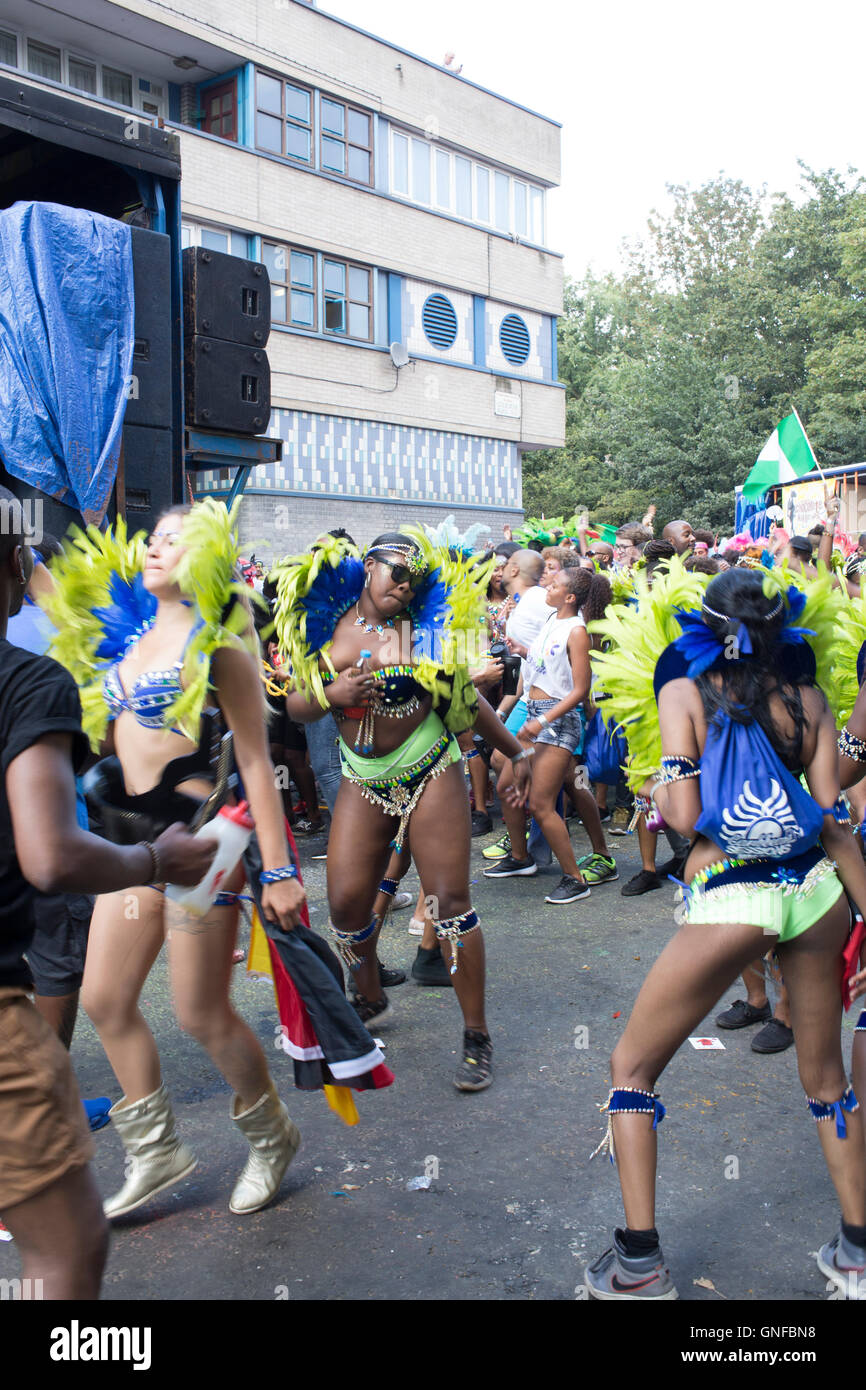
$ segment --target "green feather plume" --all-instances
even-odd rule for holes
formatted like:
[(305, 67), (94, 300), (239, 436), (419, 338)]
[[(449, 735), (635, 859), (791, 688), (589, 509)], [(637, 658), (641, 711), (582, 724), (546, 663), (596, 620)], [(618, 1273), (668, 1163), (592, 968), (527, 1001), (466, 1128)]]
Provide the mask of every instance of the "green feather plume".
[(637, 790), (659, 766), (661, 742), (653, 682), (654, 669), (663, 650), (682, 633), (674, 614), (676, 608), (700, 609), (708, 576), (686, 571), (682, 559), (674, 557), (663, 571), (657, 569), (651, 589), (645, 575), (632, 571), (635, 603), (620, 603), (609, 606), (605, 617), (588, 625), (589, 631), (601, 634), (609, 644), (607, 650), (590, 654), (596, 679), (594, 694), (607, 696), (600, 708), (609, 726), (622, 728), (629, 745), (627, 775), (630, 787)]

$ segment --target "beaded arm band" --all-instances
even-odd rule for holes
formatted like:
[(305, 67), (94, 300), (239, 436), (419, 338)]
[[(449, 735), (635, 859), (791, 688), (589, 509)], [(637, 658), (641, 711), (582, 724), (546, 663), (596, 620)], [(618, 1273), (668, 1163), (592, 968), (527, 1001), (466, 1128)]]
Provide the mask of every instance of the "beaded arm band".
[(295, 865), (289, 865), (273, 870), (265, 870), (260, 873), (259, 877), (259, 881), (262, 886), (288, 880), (298, 878), (298, 871)]
[(690, 757), (683, 755), (662, 756), (660, 763), (660, 772), (655, 785), (668, 785), (678, 781), (699, 777), (701, 771), (699, 762)]
[(838, 734), (838, 747), (840, 754), (854, 761), (866, 763), (866, 741), (851, 732), (846, 725)]

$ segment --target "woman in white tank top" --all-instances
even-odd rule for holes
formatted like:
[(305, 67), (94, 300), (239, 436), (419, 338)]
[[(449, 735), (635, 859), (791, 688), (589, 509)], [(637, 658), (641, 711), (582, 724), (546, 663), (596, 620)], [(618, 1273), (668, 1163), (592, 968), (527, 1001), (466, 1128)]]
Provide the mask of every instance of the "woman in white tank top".
[[(529, 717), (516, 735), (523, 746), (534, 751), (530, 814), (535, 817), (562, 869), (563, 879), (548, 901), (565, 904), (590, 895), (590, 890), (578, 868), (565, 822), (556, 811), (556, 800), (574, 752), (581, 742), (582, 724), (577, 708), (589, 695), (590, 683), (589, 638), (580, 609), (587, 596), (589, 584), (585, 571), (568, 567), (555, 575), (546, 590), (551, 616), (533, 643), (526, 658), (523, 676)], [(500, 779), (499, 791), (511, 843), (510, 855), (485, 873), (486, 877), (533, 875), (538, 867), (525, 849), (525, 813), (521, 807), (512, 807), (503, 796), (508, 777), (507, 768)]]

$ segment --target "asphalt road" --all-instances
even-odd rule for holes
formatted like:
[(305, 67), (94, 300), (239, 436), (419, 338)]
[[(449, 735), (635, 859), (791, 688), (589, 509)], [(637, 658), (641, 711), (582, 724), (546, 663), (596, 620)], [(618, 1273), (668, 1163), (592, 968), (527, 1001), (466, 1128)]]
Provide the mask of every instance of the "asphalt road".
[[(495, 835), (473, 843), (474, 899), (488, 940), (489, 1022), (495, 1047), (495, 1084), (483, 1094), (459, 1094), (451, 1083), (461, 1037), (460, 1016), (452, 992), (405, 984), (391, 992), (397, 1019), (381, 1033), (397, 1083), (387, 1091), (358, 1096), (361, 1124), (347, 1129), (319, 1096), (293, 1091), (289, 1061), (273, 1048), (275, 1016), (270, 985), (235, 971), (235, 1003), (268, 1048), (277, 1084), (304, 1136), (276, 1203), (249, 1218), (228, 1212), (230, 1190), (244, 1160), (244, 1145), (228, 1119), (230, 1091), (196, 1043), (180, 1033), (172, 1018), (164, 960), (161, 956), (144, 991), (143, 1008), (158, 1041), (181, 1132), (200, 1160), (193, 1177), (115, 1224), (103, 1296), (110, 1300), (434, 1299), (569, 1300), (583, 1297), (583, 1265), (607, 1247), (611, 1228), (622, 1221), (615, 1171), (605, 1159), (588, 1160), (604, 1131), (598, 1109), (608, 1091), (607, 1060), (647, 969), (675, 929), (673, 885), (637, 898), (622, 898), (620, 888), (638, 866), (635, 839), (611, 839), (622, 877), (568, 908), (544, 905), (543, 896), (560, 873), (556, 866), (530, 879), (485, 881), (480, 851)], [(810, 1254), (837, 1228), (838, 1211), (797, 1077), (794, 1052), (764, 1057), (751, 1053), (749, 1029), (721, 1034), (725, 1051), (696, 1052), (687, 1044), (674, 1059), (659, 1087), (669, 1114), (660, 1131), (658, 1228), (682, 1300), (824, 1300), (826, 1284)], [(82, 1095), (119, 1094), (94, 1030), (80, 1017), (72, 1054)], [(123, 1156), (110, 1126), (97, 1134), (96, 1176), (106, 1196), (122, 1183)], [(417, 946), (404, 911), (393, 917), (380, 953), (387, 964), (409, 968)], [(325, 927), (324, 866), (301, 847), (314, 927)], [(0, 1278), (18, 1273), (14, 1245), (0, 1244)], [(426, 1166), (436, 1174), (429, 1190), (406, 1190)], [(583, 831), (572, 831), (579, 854), (588, 848)], [(714, 1009), (700, 1031), (716, 1035)], [(847, 1018), (844, 1031), (849, 1046), (855, 1019)]]

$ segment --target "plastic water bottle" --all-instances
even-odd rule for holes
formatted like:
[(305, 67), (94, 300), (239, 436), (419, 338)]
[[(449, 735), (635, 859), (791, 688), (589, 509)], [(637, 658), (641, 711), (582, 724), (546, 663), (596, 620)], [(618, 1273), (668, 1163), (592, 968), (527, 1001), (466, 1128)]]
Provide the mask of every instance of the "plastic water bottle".
[(221, 890), (223, 883), (230, 878), (240, 861), (255, 827), (249, 813), (248, 803), (244, 801), (233, 807), (223, 807), (214, 819), (202, 826), (196, 833), (196, 838), (218, 841), (218, 848), (212, 864), (205, 878), (197, 885), (191, 888), (168, 884), (164, 895), (175, 902), (186, 912), (195, 916), (205, 916)]

